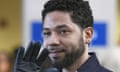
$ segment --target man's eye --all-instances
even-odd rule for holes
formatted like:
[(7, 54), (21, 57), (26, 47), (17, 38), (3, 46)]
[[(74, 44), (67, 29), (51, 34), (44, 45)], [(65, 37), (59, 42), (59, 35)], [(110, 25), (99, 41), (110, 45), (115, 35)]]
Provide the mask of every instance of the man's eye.
[(48, 32), (44, 32), (44, 34), (43, 32), (44, 36), (48, 36), (52, 33)]
[(63, 35), (64, 34), (66, 34), (70, 32), (67, 30), (62, 30), (59, 32)]

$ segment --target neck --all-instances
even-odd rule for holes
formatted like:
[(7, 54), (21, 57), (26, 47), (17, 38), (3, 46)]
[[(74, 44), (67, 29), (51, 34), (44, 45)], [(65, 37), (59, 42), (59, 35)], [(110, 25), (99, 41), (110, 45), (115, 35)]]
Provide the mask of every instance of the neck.
[(78, 68), (79, 68), (87, 61), (89, 57), (88, 52), (88, 50), (85, 50), (84, 54), (78, 59), (74, 62), (75, 63), (70, 66), (66, 68), (63, 68), (63, 72), (76, 72)]

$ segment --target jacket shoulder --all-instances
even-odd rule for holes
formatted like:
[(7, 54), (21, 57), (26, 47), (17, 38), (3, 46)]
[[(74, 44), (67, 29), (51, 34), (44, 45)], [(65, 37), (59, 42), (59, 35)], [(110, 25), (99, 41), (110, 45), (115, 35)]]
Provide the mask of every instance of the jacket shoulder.
[(102, 66), (99, 67), (97, 72), (114, 72), (112, 71), (107, 69)]

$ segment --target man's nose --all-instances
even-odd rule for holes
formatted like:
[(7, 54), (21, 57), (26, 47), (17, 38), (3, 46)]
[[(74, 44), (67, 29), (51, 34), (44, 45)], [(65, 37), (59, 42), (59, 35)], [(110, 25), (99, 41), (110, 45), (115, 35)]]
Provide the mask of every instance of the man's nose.
[(49, 41), (49, 45), (54, 46), (61, 44), (60, 43), (60, 39), (58, 35), (54, 33), (53, 33), (50, 38)]

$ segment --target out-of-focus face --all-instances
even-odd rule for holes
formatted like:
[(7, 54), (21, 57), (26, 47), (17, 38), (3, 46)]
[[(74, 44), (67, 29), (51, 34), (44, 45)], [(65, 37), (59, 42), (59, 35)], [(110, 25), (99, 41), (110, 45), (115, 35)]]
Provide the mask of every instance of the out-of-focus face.
[(66, 67), (74, 63), (74, 61), (80, 57), (84, 52), (85, 48), (84, 47), (83, 35), (81, 30), (78, 26), (77, 24), (73, 23), (70, 17), (69, 13), (65, 12), (58, 11), (54, 11), (49, 13), (48, 13), (45, 18), (44, 23), (44, 27), (43, 25), (44, 29), (43, 31), (44, 35), (44, 47), (48, 49), (50, 53), (49, 56), (53, 63), (56, 64), (57, 64), (63, 67)]
[(9, 72), (10, 66), (10, 64), (8, 59), (6, 55), (1, 53), (0, 56), (0, 72)]

